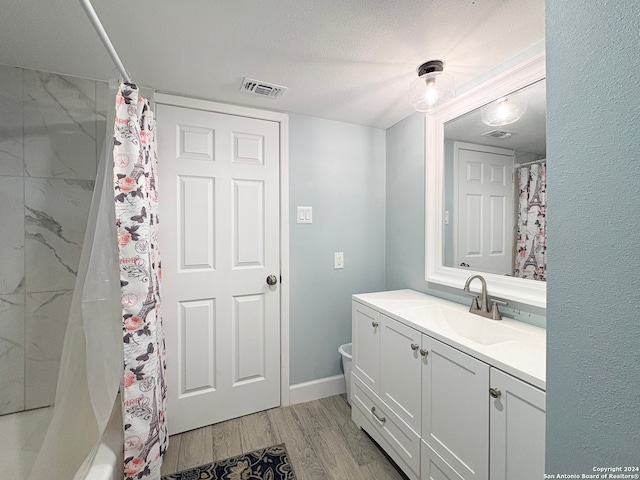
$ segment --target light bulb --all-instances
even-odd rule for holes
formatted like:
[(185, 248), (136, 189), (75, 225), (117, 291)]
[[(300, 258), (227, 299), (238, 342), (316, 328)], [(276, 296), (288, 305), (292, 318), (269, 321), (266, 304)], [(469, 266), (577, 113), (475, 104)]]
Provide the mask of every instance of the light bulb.
[(521, 94), (517, 94), (507, 97), (503, 97), (492, 103), (481, 108), (482, 122), (491, 126), (502, 126), (516, 122), (525, 112), (527, 108), (527, 104), (526, 97)]
[(504, 120), (508, 118), (510, 110), (508, 103), (508, 99), (502, 99), (498, 104), (498, 106), (496, 110), (496, 115), (500, 120)]
[(438, 93), (437, 89), (433, 86), (434, 87), (428, 87), (425, 93), (425, 103), (430, 106), (434, 105), (437, 102), (438, 98)]

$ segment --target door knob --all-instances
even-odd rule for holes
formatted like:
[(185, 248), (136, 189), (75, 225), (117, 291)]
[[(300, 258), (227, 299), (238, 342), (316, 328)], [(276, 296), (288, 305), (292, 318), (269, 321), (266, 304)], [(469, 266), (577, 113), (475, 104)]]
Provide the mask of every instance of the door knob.
[(423, 356), (427, 356), (428, 354), (428, 350), (424, 349), (420, 349), (420, 354)]
[(277, 282), (277, 277), (274, 275), (269, 275), (266, 280), (266, 283), (271, 286), (275, 285)]
[(418, 350), (420, 348), (419, 345), (414, 343), (415, 344), (411, 344), (411, 349), (414, 351)]
[(491, 397), (495, 399), (499, 398), (501, 395), (501, 391), (498, 389), (494, 388), (490, 388), (489, 391)]

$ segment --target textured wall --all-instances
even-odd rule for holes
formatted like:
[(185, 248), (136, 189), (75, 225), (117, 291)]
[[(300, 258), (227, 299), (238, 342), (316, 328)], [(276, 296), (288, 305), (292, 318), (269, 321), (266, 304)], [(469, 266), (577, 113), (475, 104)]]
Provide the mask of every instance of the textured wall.
[[(351, 294), (384, 289), (384, 232), (385, 132), (379, 129), (303, 116), (290, 115), (290, 276), (290, 367), (291, 385), (341, 373), (340, 358), (337, 349), (340, 344), (351, 341)], [(296, 224), (296, 206), (313, 206), (313, 224)], [(334, 271), (333, 252), (345, 252), (345, 269)]]
[(549, 250), (548, 305), (547, 419), (546, 469), (548, 473), (590, 473), (593, 466), (640, 466), (640, 257), (637, 244), (640, 227), (640, 85), (638, 53), (640, 49), (640, 3), (632, 1), (607, 2), (547, 0), (547, 114), (549, 237), (552, 244)]

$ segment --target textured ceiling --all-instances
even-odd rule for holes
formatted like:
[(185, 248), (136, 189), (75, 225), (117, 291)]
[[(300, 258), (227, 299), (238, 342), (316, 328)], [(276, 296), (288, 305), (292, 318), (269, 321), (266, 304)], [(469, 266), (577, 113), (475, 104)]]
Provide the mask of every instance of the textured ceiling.
[[(93, 5), (134, 82), (165, 92), (385, 128), (413, 113), (407, 102), (408, 85), (415, 77), (416, 66), (428, 59), (442, 59), (447, 63), (445, 70), (453, 75), (460, 86), (544, 40), (544, 0), (187, 0), (93, 0)], [(77, 0), (0, 0), (0, 63), (103, 80), (118, 75)], [(238, 90), (244, 76), (286, 86), (290, 89), (282, 98), (276, 100), (251, 96)]]

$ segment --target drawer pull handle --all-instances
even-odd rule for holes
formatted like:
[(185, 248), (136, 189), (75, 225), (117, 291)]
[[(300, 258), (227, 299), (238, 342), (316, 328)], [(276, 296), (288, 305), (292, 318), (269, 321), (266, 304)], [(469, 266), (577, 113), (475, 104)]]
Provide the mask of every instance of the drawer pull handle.
[(373, 328), (377, 328), (379, 325), (379, 323), (375, 321), (371, 321), (373, 322), (371, 323)]
[(498, 389), (494, 388), (490, 388), (489, 391), (490, 396), (495, 399), (499, 398), (501, 395), (501, 391)]
[(371, 412), (374, 417), (383, 425), (384, 425), (386, 421), (386, 417), (381, 417), (376, 413), (376, 409), (374, 405), (372, 408), (371, 406)]
[(411, 343), (411, 349), (414, 351), (416, 351), (420, 348), (418, 344), (413, 343), (412, 345)]
[(422, 349), (420, 349), (420, 354), (424, 357), (426, 357), (428, 354), (429, 353), (428, 350)]

